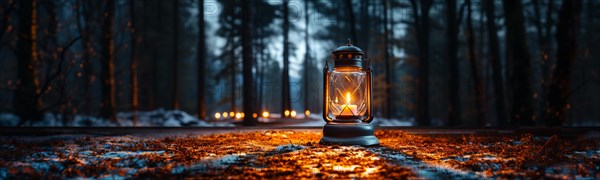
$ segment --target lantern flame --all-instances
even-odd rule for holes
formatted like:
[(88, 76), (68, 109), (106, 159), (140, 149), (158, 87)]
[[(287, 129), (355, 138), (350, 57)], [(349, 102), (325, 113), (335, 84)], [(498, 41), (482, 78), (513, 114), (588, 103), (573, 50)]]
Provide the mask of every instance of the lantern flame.
[(346, 100), (348, 104), (350, 103), (351, 99), (351, 95), (348, 91), (346, 94)]

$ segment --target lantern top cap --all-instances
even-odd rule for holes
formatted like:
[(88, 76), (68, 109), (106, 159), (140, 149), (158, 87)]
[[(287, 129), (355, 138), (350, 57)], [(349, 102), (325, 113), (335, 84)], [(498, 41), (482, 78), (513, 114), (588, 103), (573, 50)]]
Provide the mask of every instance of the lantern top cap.
[(352, 45), (350, 39), (348, 39), (348, 41), (346, 45), (340, 46), (333, 51), (332, 54), (345, 53), (351, 53), (364, 54), (362, 50), (363, 49), (361, 49), (357, 47)]

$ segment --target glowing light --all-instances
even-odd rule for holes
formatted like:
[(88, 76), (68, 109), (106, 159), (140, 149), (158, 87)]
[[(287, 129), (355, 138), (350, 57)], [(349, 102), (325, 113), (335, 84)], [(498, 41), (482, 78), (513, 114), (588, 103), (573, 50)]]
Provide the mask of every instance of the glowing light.
[(216, 120), (220, 119), (221, 115), (222, 114), (219, 114), (218, 112), (214, 114), (215, 119), (218, 119)]
[(286, 117), (290, 115), (290, 111), (289, 110), (285, 110), (284, 114), (285, 116)]
[(262, 114), (263, 119), (264, 118), (268, 118), (270, 114), (269, 113), (268, 111), (263, 111)]
[(297, 113), (295, 110), (292, 110), (290, 114), (291, 116), (292, 117), (296, 117)]
[(229, 112), (229, 116), (232, 117), (236, 116), (235, 115), (235, 113), (236, 112), (233, 111)]
[(222, 117), (227, 118), (228, 117), (228, 113), (227, 112), (223, 112), (222, 115)]
[(241, 115), (242, 119), (243, 118), (245, 117), (245, 113), (242, 112)]
[(348, 92), (347, 91), (346, 98), (346, 104), (343, 104), (341, 107), (342, 110), (341, 115), (346, 116), (355, 116), (357, 113), (357, 105), (351, 104), (350, 105), (351, 98), (351, 94)]
[(304, 113), (306, 117), (310, 116), (310, 112), (311, 114), (310, 110), (306, 110)]
[(347, 104), (348, 103), (350, 103), (351, 99), (351, 97), (349, 92), (347, 92), (346, 97)]
[(242, 118), (242, 114), (240, 113), (236, 113), (235, 116), (236, 119), (238, 119)]
[(253, 113), (252, 116), (253, 118), (257, 118), (258, 116), (258, 114), (257, 113)]

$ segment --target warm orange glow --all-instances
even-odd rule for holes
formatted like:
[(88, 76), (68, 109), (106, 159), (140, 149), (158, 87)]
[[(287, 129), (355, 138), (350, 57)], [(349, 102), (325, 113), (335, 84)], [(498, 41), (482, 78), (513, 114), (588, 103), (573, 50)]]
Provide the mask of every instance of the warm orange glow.
[(346, 103), (348, 103), (349, 104), (351, 100), (351, 96), (349, 92), (347, 92), (346, 95)]
[(235, 116), (236, 119), (238, 119), (242, 118), (242, 114), (240, 113), (236, 113)]
[(244, 119), (245, 115), (242, 111), (241, 116), (242, 119), (243, 117)]
[(342, 108), (342, 110), (341, 115), (346, 116), (353, 116), (357, 115), (357, 105), (350, 104), (351, 100), (351, 95), (348, 91), (346, 94), (346, 104), (343, 104), (341, 108)]
[(292, 118), (293, 116), (293, 118), (296, 117), (297, 113), (295, 110), (294, 110), (292, 110), (290, 114)]
[(227, 112), (223, 112), (222, 115), (222, 117), (227, 118), (228, 117), (228, 113)]
[(214, 114), (215, 119), (218, 119), (216, 120), (220, 119), (221, 115), (222, 114), (219, 114), (218, 112)]
[(306, 117), (310, 116), (310, 112), (311, 114), (310, 110), (306, 110), (304, 113)]
[(257, 113), (253, 113), (252, 116), (253, 118), (257, 118), (258, 116), (258, 114)]
[(263, 111), (262, 114), (263, 119), (264, 118), (268, 118), (270, 114), (269, 113), (268, 111)]
[(229, 116), (232, 117), (236, 116), (235, 115), (235, 112), (231, 111), (230, 113), (229, 111)]
[(284, 114), (286, 118), (287, 117), (290, 115), (290, 111), (289, 110), (285, 110)]

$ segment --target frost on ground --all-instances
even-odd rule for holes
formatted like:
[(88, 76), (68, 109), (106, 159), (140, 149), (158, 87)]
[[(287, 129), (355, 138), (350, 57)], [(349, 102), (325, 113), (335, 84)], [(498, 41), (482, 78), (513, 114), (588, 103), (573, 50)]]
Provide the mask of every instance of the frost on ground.
[(207, 135), (183, 135), (164, 137), (141, 135), (112, 136), (62, 135), (58, 137), (0, 137), (0, 179), (25, 178), (134, 178), (174, 176), (178, 177), (227, 178), (286, 178), (290, 179), (307, 178), (332, 178), (337, 179), (360, 178), (384, 178), (388, 179), (409, 178), (446, 178), (450, 179), (495, 178), (600, 178), (600, 141), (596, 138), (561, 139), (555, 136), (545, 137), (526, 135), (491, 136), (477, 135), (419, 135), (409, 134), (396, 130), (383, 130), (375, 131), (381, 142), (381, 146), (371, 147), (325, 145), (318, 144), (321, 133), (317, 130), (279, 130), (269, 131), (255, 130), (242, 132), (236, 131)]
[[(59, 126), (80, 127), (102, 127), (125, 126), (133, 126), (132, 112), (121, 112), (117, 114), (117, 123), (109, 120), (95, 117), (79, 115), (75, 115), (68, 117), (64, 117), (59, 114), (45, 113), (41, 120), (32, 120), (25, 125), (30, 125), (34, 127), (55, 127)], [(150, 126), (173, 127), (192, 126), (201, 127), (224, 126), (233, 126), (233, 124), (227, 123), (222, 123), (208, 122), (197, 118), (183, 111), (177, 110), (167, 110), (160, 109), (152, 111), (141, 111), (137, 113), (138, 117), (138, 122), (137, 126)], [(0, 126), (16, 126), (19, 121), (19, 118), (13, 114), (5, 113), (0, 114)], [(64, 122), (63, 119), (70, 119)]]

